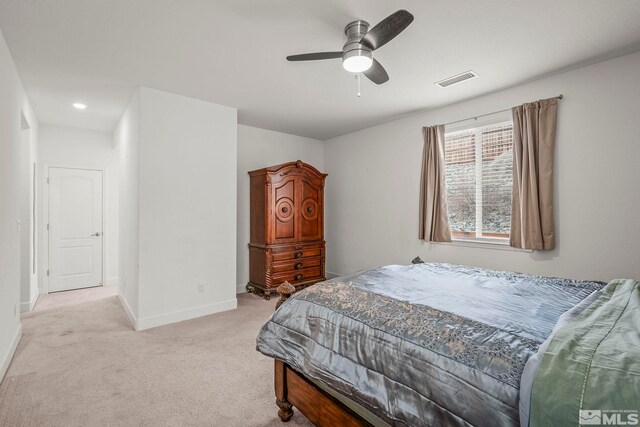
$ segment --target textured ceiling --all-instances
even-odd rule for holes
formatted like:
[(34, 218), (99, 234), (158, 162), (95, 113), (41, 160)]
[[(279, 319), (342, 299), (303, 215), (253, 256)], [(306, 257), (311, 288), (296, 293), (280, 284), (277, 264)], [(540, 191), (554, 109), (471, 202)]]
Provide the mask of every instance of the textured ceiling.
[[(239, 109), (239, 121), (244, 124), (322, 139), (354, 131), (416, 110), (432, 108), (506, 87), (579, 64), (640, 49), (640, 0), (569, 0), (505, 1), (433, 0), (429, 1), (261, 0), (247, 1), (231, 0), (0, 0), (0, 25), (40, 122), (44, 123), (112, 131), (136, 86), (142, 85), (235, 107)], [(387, 69), (391, 80), (380, 87), (362, 79), (362, 97), (357, 99), (355, 77), (342, 69), (340, 60), (288, 64), (284, 58), (288, 54), (340, 49), (344, 42), (343, 27), (353, 19), (365, 19), (373, 25), (401, 7), (413, 13), (416, 20), (402, 34), (374, 54)], [(479, 78), (445, 89), (435, 86), (433, 82), (469, 70), (479, 73)], [(90, 105), (82, 113), (71, 108), (71, 103), (78, 100)]]

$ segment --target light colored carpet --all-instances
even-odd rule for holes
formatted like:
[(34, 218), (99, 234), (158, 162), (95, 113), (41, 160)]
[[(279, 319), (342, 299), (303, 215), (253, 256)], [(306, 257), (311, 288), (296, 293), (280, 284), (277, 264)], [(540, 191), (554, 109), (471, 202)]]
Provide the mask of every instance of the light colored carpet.
[[(276, 300), (267, 301), (248, 294), (238, 295), (238, 309), (136, 333), (131, 327), (112, 288), (104, 287), (41, 296), (34, 311), (23, 316), (23, 336), (6, 376), (0, 386), (0, 426), (284, 426), (277, 416), (273, 386), (273, 361), (255, 351), (255, 338), (259, 329), (273, 310)], [(297, 410), (289, 425), (311, 425)]]

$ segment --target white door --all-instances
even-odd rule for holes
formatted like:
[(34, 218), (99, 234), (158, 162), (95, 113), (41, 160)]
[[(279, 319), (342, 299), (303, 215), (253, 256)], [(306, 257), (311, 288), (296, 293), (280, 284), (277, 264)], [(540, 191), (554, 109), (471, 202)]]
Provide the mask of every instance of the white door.
[(102, 171), (83, 169), (53, 168), (49, 168), (49, 292), (61, 291), (102, 285), (103, 253), (103, 182)]

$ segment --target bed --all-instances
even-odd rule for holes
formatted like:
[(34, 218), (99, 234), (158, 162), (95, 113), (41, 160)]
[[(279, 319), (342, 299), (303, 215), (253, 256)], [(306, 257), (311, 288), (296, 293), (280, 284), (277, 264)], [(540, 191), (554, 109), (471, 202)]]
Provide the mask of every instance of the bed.
[[(257, 350), (275, 359), (275, 389), (280, 418), (285, 421), (291, 418), (293, 405), (317, 425), (478, 426), (528, 426), (532, 411), (541, 416), (539, 407), (531, 408), (534, 378), (543, 359), (541, 352), (549, 351), (551, 336), (579, 317), (603, 295), (606, 283), (542, 277), (447, 264), (415, 264), (386, 266), (327, 281), (294, 293), (272, 316), (257, 336)], [(637, 290), (636, 281), (627, 287)]]

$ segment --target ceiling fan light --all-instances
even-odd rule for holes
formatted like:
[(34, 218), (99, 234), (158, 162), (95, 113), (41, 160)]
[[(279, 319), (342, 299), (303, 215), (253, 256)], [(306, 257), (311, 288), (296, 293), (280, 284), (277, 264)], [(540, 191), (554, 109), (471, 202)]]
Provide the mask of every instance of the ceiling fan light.
[(373, 61), (372, 57), (371, 52), (363, 51), (352, 51), (344, 55), (343, 60), (343, 68), (348, 71), (354, 73), (360, 73), (368, 70), (372, 65)]

